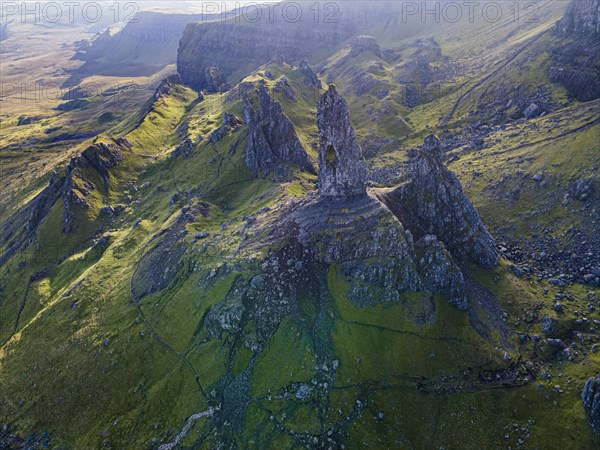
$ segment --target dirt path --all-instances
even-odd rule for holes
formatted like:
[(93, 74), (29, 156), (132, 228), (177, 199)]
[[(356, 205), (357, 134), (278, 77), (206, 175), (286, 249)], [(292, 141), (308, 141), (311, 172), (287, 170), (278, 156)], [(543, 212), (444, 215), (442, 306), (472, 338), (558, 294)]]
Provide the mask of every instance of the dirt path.
[(164, 444), (159, 447), (158, 450), (171, 450), (175, 448), (183, 438), (185, 438), (189, 432), (194, 422), (199, 420), (204, 417), (212, 417), (216, 409), (211, 407), (207, 410), (193, 415), (189, 417), (182, 429), (177, 435), (173, 441), (167, 444)]

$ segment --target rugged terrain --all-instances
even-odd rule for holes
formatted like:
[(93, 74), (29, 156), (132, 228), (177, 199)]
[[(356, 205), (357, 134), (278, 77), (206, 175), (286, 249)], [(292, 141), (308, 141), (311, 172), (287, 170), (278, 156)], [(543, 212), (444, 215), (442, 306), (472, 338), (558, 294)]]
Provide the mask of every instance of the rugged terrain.
[[(0, 444), (10, 448), (519, 448), (598, 448), (599, 376), (600, 196), (600, 94), (597, 90), (599, 1), (541, 3), (533, 22), (503, 7), (503, 19), (434, 23), (411, 16), (406, 24), (397, 3), (378, 2), (368, 11), (341, 1), (338, 22), (313, 24), (309, 15), (294, 24), (227, 20), (185, 25), (177, 55), (173, 38), (155, 30), (150, 35), (104, 34), (88, 45), (95, 64), (81, 63), (82, 42), (54, 49), (53, 58), (70, 62), (58, 75), (43, 63), (40, 74), (79, 89), (70, 96), (21, 106), (12, 94), (2, 112), (0, 277)], [(132, 61), (131, 72), (104, 74), (102, 40), (106, 39), (121, 67), (131, 42), (157, 37), (161, 40), (151, 78)], [(115, 106), (103, 94), (78, 96), (91, 81), (108, 82), (118, 75), (120, 93), (129, 82), (141, 87)], [(5, 54), (9, 76), (20, 76), (15, 37), (27, 30), (9, 25)]]

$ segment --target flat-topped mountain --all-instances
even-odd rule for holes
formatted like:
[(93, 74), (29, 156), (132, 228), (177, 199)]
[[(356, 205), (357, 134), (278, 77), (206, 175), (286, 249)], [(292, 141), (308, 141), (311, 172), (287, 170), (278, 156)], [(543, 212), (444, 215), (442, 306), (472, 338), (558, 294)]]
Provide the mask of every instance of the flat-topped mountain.
[(81, 42), (76, 58), (86, 61), (84, 65), (78, 69), (77, 74), (96, 74), (130, 76), (145, 75), (150, 75), (162, 69), (166, 66), (175, 63), (178, 45), (184, 29), (190, 23), (221, 18), (220, 14), (212, 14), (171, 13), (158, 11), (140, 11), (121, 30), (114, 30), (110, 28), (96, 36), (93, 40)]

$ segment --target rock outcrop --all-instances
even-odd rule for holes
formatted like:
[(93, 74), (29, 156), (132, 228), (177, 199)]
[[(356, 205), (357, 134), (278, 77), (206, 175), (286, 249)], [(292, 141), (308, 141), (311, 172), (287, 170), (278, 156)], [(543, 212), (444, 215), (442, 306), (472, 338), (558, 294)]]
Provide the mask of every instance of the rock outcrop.
[(210, 140), (213, 144), (219, 142), (226, 136), (236, 131), (242, 126), (242, 122), (238, 118), (233, 115), (229, 113), (225, 112), (223, 121), (222, 125), (212, 132), (210, 136)]
[(319, 192), (322, 197), (352, 197), (366, 194), (366, 189), (368, 172), (364, 158), (353, 127), (350, 120), (349, 109), (347, 102), (338, 92), (335, 86), (331, 85), (328, 90), (321, 98), (318, 104), (317, 120), (320, 136), (320, 149), (319, 162), (320, 166), (318, 184)]
[[(108, 141), (95, 143), (84, 150), (81, 155), (71, 160), (66, 172), (62, 196), (64, 204), (64, 233), (71, 233), (77, 230), (75, 219), (75, 212), (77, 208), (89, 209), (90, 207), (86, 199), (94, 190), (99, 189), (106, 193), (110, 188), (110, 172), (124, 161), (126, 153), (130, 152), (132, 145), (126, 138), (119, 138)], [(96, 177), (102, 179), (104, 186), (97, 186), (92, 180)]]
[(425, 138), (424, 148), (412, 156), (407, 168), (408, 181), (392, 191), (383, 195), (382, 199), (400, 220), (413, 234), (417, 240), (427, 235), (435, 235), (444, 243), (454, 257), (459, 260), (470, 259), (483, 267), (490, 268), (497, 264), (499, 259), (494, 240), (483, 224), (477, 212), (467, 197), (456, 175), (445, 167), (442, 158), (441, 143), (437, 137), (431, 135)]
[(125, 159), (124, 150), (131, 148), (131, 144), (125, 139), (117, 139), (112, 142), (102, 142), (93, 145), (84, 150), (79, 158), (76, 159), (74, 163), (81, 168), (85, 168), (89, 166), (98, 173), (103, 180), (107, 189), (109, 188), (110, 179), (109, 174), (109, 170), (120, 164)]
[(582, 399), (584, 408), (588, 416), (590, 424), (595, 432), (600, 435), (600, 375), (595, 377), (589, 378), (584, 387), (582, 394)]
[(333, 264), (337, 265), (347, 286), (350, 299), (357, 305), (364, 306), (385, 302), (400, 301), (406, 293), (426, 292), (428, 287), (423, 283), (419, 274), (412, 245), (407, 238), (401, 223), (377, 200), (367, 195), (349, 198), (339, 197), (321, 198), (300, 207), (287, 215), (286, 224), (278, 229), (278, 238), (287, 239), (290, 235), (297, 234), (299, 243), (305, 248), (310, 249), (314, 266), (326, 268)]
[(185, 238), (187, 231), (185, 227), (186, 221), (183, 214), (174, 225), (156, 237), (158, 242), (142, 257), (132, 277), (131, 284), (131, 291), (135, 301), (138, 301), (145, 296), (159, 291), (166, 288), (175, 278), (181, 266), (181, 259), (187, 248)]
[(600, 97), (600, 82), (597, 75), (593, 72), (579, 69), (572, 69), (561, 67), (551, 67), (549, 75), (552, 82), (562, 84), (567, 90), (571, 96), (581, 101), (589, 101)]
[(376, 56), (381, 57), (381, 50), (376, 38), (372, 36), (364, 35), (360, 35), (353, 38), (350, 44), (350, 55), (354, 57), (364, 52), (373, 52)]
[(432, 291), (437, 292), (445, 296), (449, 302), (460, 309), (464, 310), (468, 308), (468, 299), (466, 294), (467, 290), (463, 274), (444, 245), (436, 236), (427, 235), (415, 244), (416, 258), (418, 270), (422, 278)]
[(322, 89), (322, 83), (315, 72), (306, 59), (301, 61), (299, 68), (300, 72), (304, 75), (304, 84), (311, 87), (318, 89)]
[(282, 165), (293, 163), (297, 164), (301, 169), (311, 173), (316, 173), (312, 163), (296, 132), (291, 120), (286, 116), (280, 103), (271, 96), (264, 82), (259, 82), (255, 92), (245, 92), (243, 110), (245, 122), (249, 128), (246, 150), (246, 163), (248, 167), (255, 176), (265, 176), (280, 171)]

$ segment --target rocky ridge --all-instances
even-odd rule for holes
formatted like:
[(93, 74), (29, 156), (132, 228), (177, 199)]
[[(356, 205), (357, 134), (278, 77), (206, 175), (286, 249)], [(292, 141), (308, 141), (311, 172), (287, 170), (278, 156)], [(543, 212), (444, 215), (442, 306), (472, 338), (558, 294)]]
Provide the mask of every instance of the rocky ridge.
[(377, 56), (381, 58), (381, 50), (376, 38), (372, 36), (364, 35), (355, 36), (351, 41), (350, 46), (350, 54), (353, 58), (364, 52), (371, 52)]
[[(116, 32), (110, 28), (98, 35), (93, 40), (80, 42), (76, 57), (86, 63), (76, 72), (81, 73), (93, 73), (99, 70), (105, 72), (140, 74), (152, 73), (148, 69), (157, 69), (176, 62), (176, 53), (180, 38), (186, 26), (190, 23), (218, 19), (221, 14), (203, 14), (165, 13), (158, 11), (140, 11), (120, 30)], [(132, 58), (132, 48), (136, 50)]]

